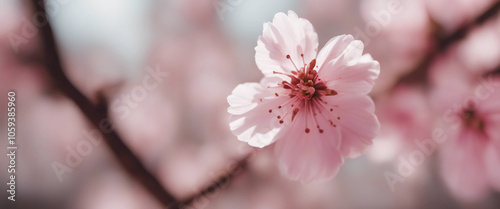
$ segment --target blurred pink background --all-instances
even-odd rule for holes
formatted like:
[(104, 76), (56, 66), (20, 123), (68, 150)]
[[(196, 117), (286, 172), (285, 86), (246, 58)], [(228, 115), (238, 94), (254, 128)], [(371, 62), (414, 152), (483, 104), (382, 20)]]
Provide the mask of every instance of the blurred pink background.
[[(95, 99), (100, 91), (110, 102), (111, 119), (127, 144), (170, 193), (180, 199), (188, 197), (229, 171), (231, 164), (252, 152), (247, 168), (217, 191), (196, 201), (190, 208), (238, 209), (367, 208), (500, 208), (500, 154), (491, 158), (489, 166), (499, 175), (487, 177), (476, 174), (476, 178), (491, 178), (482, 190), (468, 196), (446, 182), (446, 162), (441, 159), (447, 142), (441, 144), (401, 182), (396, 183), (393, 191), (386, 177), (387, 172), (397, 173), (402, 159), (408, 159), (411, 152), (419, 149), (414, 142), (429, 139), (436, 128), (451, 126), (441, 121), (444, 110), (463, 100), (460, 91), (480, 84), (479, 78), (490, 76), (497, 78), (500, 64), (500, 17), (495, 15), (482, 24), (470, 28), (466, 36), (435, 57), (421, 80), (406, 76), (438, 45), (438, 37), (445, 37), (474, 19), (497, 2), (493, 0), (354, 0), (273, 0), (125, 0), (50, 0), (49, 20), (54, 31), (65, 70), (72, 83), (89, 98)], [(382, 128), (371, 149), (363, 157), (346, 161), (335, 178), (328, 182), (306, 185), (287, 179), (280, 174), (277, 162), (270, 148), (254, 150), (236, 138), (229, 130), (226, 98), (238, 83), (258, 81), (262, 76), (254, 61), (256, 43), (264, 22), (271, 21), (275, 13), (293, 10), (301, 17), (308, 19), (318, 33), (321, 48), (330, 38), (340, 34), (352, 34), (365, 43), (365, 50), (381, 63), (381, 74), (372, 93)], [(66, 208), (87, 209), (118, 208), (122, 209), (161, 208), (159, 203), (121, 168), (105, 143), (94, 145), (88, 155), (60, 180), (54, 171), (53, 162), (65, 164), (68, 153), (77, 149), (82, 140), (89, 140), (95, 130), (72, 101), (62, 95), (52, 83), (40, 61), (41, 47), (39, 35), (23, 38), (27, 41), (14, 48), (11, 41), (12, 33), (22, 37), (24, 27), (32, 21), (33, 13), (26, 1), (0, 0), (0, 90), (5, 99), (9, 90), (16, 91), (18, 162), (16, 203), (7, 200), (7, 157), (0, 157), (1, 200), (0, 208)], [(0, 136), (6, 136), (7, 100), (0, 101)], [(137, 100), (126, 102), (146, 80), (154, 86)], [(168, 75), (156, 81), (148, 70), (158, 69)], [(394, 2), (400, 3), (395, 13), (388, 10)], [(500, 129), (500, 123), (492, 125)]]

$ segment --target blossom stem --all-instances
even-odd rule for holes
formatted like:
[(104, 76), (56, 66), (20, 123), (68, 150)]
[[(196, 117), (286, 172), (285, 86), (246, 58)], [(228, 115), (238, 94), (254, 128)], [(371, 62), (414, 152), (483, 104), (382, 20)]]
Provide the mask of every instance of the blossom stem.
[[(78, 107), (87, 119), (96, 127), (100, 127), (100, 122), (104, 119), (108, 120), (108, 116), (107, 103), (102, 99), (96, 106), (74, 86), (69, 80), (65, 74), (61, 62), (60, 55), (58, 54), (57, 45), (49, 22), (47, 25), (39, 28), (44, 52), (43, 57), (43, 63), (48, 73), (53, 81), (63, 94), (72, 100)], [(148, 171), (136, 155), (126, 145), (115, 129), (109, 132), (102, 132), (104, 140), (112, 152), (126, 171), (139, 182), (161, 203), (165, 206), (177, 203), (176, 199), (165, 189), (154, 175)], [(43, 5), (39, 7), (40, 0), (32, 0), (31, 5), (34, 12), (40, 12), (43, 14), (47, 14)]]

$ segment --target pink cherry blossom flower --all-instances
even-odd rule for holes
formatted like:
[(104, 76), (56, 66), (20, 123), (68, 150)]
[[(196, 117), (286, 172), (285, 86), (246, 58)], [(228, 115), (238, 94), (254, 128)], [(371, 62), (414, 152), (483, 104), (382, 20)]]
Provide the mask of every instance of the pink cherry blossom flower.
[(500, 192), (500, 133), (499, 129), (500, 125), (500, 77), (488, 77), (473, 80), (465, 76), (456, 76), (456, 74), (465, 74), (457, 70), (450, 71), (444, 63), (440, 63), (441, 70), (434, 70), (444, 72), (433, 73), (434, 80), (440, 80), (441, 84), (436, 86), (433, 92), (431, 101), (435, 102), (434, 107), (442, 119), (441, 123), (447, 140), (442, 144), (440, 150), (441, 176), (453, 196), (464, 201), (477, 201), (487, 197), (489, 189), (494, 189)]
[(256, 147), (264, 147), (276, 142), (274, 150), (281, 163), (282, 172), (289, 177), (306, 183), (330, 179), (336, 174), (345, 157), (350, 158), (361, 155), (378, 132), (379, 122), (374, 113), (374, 103), (368, 95), (372, 88), (380, 70), (379, 63), (371, 58), (368, 54), (362, 55), (363, 43), (349, 35), (342, 35), (332, 38), (317, 55), (318, 38), (310, 22), (297, 16), (294, 12), (289, 11), (287, 15), (283, 13), (276, 14), (272, 23), (265, 23), (263, 35), (259, 37), (256, 52), (256, 64), (265, 76), (260, 83), (246, 83), (238, 85), (228, 98), (229, 107), (228, 111), (231, 115), (230, 128), (238, 139)]

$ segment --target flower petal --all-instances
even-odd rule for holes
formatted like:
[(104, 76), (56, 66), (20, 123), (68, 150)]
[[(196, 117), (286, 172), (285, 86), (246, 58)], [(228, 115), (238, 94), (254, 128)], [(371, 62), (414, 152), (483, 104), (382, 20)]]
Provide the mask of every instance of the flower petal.
[(454, 196), (466, 201), (475, 201), (485, 197), (488, 191), (488, 181), (485, 167), (483, 162), (487, 139), (480, 135), (471, 131), (464, 131), (456, 138), (452, 141), (450, 141), (443, 147), (441, 155), (441, 174), (446, 184)]
[[(312, 117), (307, 112), (301, 110), (294, 121), (287, 127), (278, 134), (280, 139), (276, 142), (275, 153), (280, 160), (282, 173), (294, 180), (299, 180), (305, 183), (324, 181), (334, 177), (343, 163), (342, 155), (336, 147), (340, 138), (340, 134), (337, 129), (329, 133), (321, 133), (313, 128), (315, 125), (311, 119), (306, 120), (306, 117)], [(305, 132), (306, 123), (311, 129), (309, 133)]]
[[(255, 48), (256, 52), (255, 58), (258, 68), (262, 71), (264, 75), (271, 75), (275, 71), (287, 74), (296, 69), (290, 60), (287, 59), (287, 55), (289, 55), (297, 67), (301, 67), (308, 63), (316, 57), (318, 42), (318, 37), (312, 25), (308, 20), (298, 17), (293, 11), (289, 11), (287, 15), (283, 13), (278, 13), (275, 15), (272, 23), (265, 23), (263, 34), (259, 37), (257, 47)], [(303, 62), (301, 55), (302, 53), (304, 56), (305, 64)]]
[(239, 85), (233, 90), (231, 95), (228, 96), (227, 100), (230, 106), (228, 109), (228, 113), (235, 115), (240, 115), (245, 113), (253, 109), (257, 106), (257, 102), (255, 100), (255, 96), (261, 93), (262, 87), (260, 83), (245, 83)]
[(497, 142), (496, 144), (492, 143), (489, 144), (485, 155), (485, 160), (487, 171), (488, 176), (491, 183), (492, 187), (496, 189), (496, 191), (500, 191), (500, 143)]
[(287, 95), (279, 96), (279, 97), (274, 94), (284, 90), (267, 87), (272, 84), (268, 79), (263, 79), (262, 83), (246, 83), (238, 85), (227, 99), (230, 106), (227, 111), (231, 114), (230, 121), (230, 128), (240, 141), (248, 142), (250, 146), (261, 147), (266, 146), (274, 142), (276, 138), (275, 136), (279, 130), (279, 121), (276, 116), (280, 114), (278, 111), (274, 111), (269, 112), (270, 109), (276, 109), (276, 108), (290, 99)]
[(376, 137), (380, 128), (380, 124), (375, 114), (374, 115), (375, 108), (374, 104), (370, 97), (366, 95), (352, 95), (341, 94), (334, 96), (324, 97), (324, 101), (328, 102), (328, 105), (331, 106), (333, 111), (328, 111), (331, 117), (337, 125), (340, 130), (342, 140), (340, 150), (345, 158), (354, 158), (364, 153), (368, 146), (372, 144), (372, 140)]
[(362, 42), (354, 39), (351, 35), (341, 35), (331, 39), (323, 48), (318, 55), (317, 61), (319, 70), (318, 71), (318, 75), (326, 82), (328, 87), (339, 92), (343, 92), (367, 94), (372, 90), (375, 81), (378, 77), (380, 72), (380, 66), (378, 62), (372, 59), (372, 58), (369, 54), (361, 55), (364, 47)]

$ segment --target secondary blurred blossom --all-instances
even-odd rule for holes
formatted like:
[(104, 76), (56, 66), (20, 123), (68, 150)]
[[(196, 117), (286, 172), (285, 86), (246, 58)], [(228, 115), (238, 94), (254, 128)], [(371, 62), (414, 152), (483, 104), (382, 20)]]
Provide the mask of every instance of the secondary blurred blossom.
[(247, 83), (238, 85), (228, 98), (229, 107), (228, 112), (232, 115), (230, 125), (231, 129), (238, 139), (257, 147), (265, 147), (276, 141), (275, 152), (280, 160), (283, 172), (291, 178), (307, 182), (325, 180), (333, 177), (337, 172), (345, 157), (350, 158), (360, 156), (378, 132), (379, 124), (374, 112), (374, 103), (366, 94), (370, 92), (379, 73), (379, 64), (366, 54), (362, 55), (363, 43), (348, 35), (342, 35), (332, 38), (317, 55), (318, 38), (310, 22), (297, 16), (292, 10), (288, 14), (280, 13), (275, 15), (272, 23), (265, 23), (263, 35), (259, 37), (255, 58), (257, 65), (265, 76), (260, 83)]
[(435, 110), (442, 118), (440, 124), (444, 129), (447, 141), (442, 145), (440, 153), (441, 173), (442, 178), (454, 196), (464, 201), (476, 201), (485, 198), (490, 188), (500, 191), (500, 131), (497, 127), (500, 127), (500, 78), (491, 76), (482, 78), (470, 79), (465, 72), (455, 65), (453, 58), (445, 57), (432, 66), (432, 75), (435, 87), (431, 95)]
[(368, 156), (375, 161), (379, 162), (391, 160), (397, 160), (397, 155), (410, 152), (417, 149), (417, 142), (423, 140), (428, 139), (430, 134), (432, 124), (428, 122), (433, 120), (426, 95), (422, 89), (410, 86), (399, 86), (389, 95), (383, 95), (378, 98), (376, 104), (377, 109), (376, 113), (380, 121), (381, 125), (380, 133), (374, 141), (374, 145), (368, 153)]

